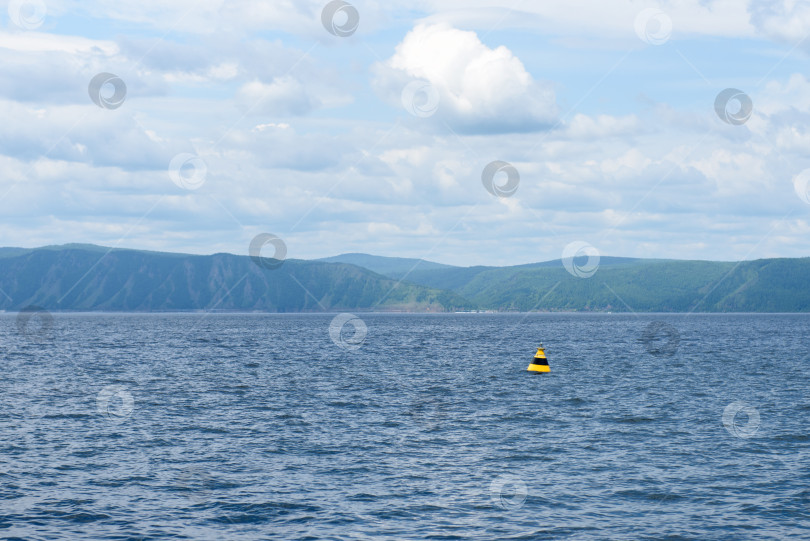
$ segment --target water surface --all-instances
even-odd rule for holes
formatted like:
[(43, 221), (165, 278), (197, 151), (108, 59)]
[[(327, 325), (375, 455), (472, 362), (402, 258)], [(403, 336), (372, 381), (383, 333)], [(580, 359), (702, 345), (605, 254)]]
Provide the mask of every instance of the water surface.
[[(329, 336), (333, 315), (59, 314), (40, 333), (34, 321), (21, 330), (13, 313), (0, 316), (3, 374), (0, 384), (0, 537), (32, 539), (80, 538), (89, 539), (562, 539), (779, 539), (810, 536), (808, 331), (810, 315), (683, 315), (477, 314), (425, 315), (359, 314), (369, 331), (359, 350), (340, 348)], [(552, 373), (534, 374), (524, 371), (540, 340), (546, 345)]]

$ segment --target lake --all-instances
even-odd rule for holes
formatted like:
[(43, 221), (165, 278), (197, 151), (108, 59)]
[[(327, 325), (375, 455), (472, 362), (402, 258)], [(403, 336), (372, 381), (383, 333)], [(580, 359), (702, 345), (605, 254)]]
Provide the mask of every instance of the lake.
[[(46, 314), (0, 314), (3, 374), (0, 384), (0, 537), (32, 539), (513, 539), (780, 539), (810, 536), (810, 392), (808, 377), (810, 315), (450, 314)], [(541, 340), (549, 358), (549, 375), (525, 371)]]

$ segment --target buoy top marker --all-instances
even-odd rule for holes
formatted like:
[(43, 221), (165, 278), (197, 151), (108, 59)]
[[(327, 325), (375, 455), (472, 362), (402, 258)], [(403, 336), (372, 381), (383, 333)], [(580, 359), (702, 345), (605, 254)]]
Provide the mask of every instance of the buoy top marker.
[(535, 355), (527, 369), (527, 371), (538, 372), (550, 372), (550, 368), (545, 353), (542, 343), (539, 346)]

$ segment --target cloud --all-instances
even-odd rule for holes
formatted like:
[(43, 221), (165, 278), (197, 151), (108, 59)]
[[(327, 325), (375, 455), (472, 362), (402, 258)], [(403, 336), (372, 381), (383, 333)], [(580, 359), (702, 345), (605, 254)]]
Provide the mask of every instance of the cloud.
[(166, 85), (161, 73), (137, 69), (137, 62), (124, 54), (116, 43), (108, 40), (94, 40), (68, 35), (52, 35), (35, 33), (9, 34), (0, 33), (0, 63), (5, 67), (0, 73), (0, 99), (11, 99), (21, 102), (35, 103), (41, 106), (70, 103), (83, 105), (92, 103), (88, 94), (88, 85), (94, 76), (102, 72), (113, 72), (125, 81), (127, 88), (127, 100), (137, 97), (161, 95), (166, 93)]
[[(395, 54), (385, 62), (376, 64), (373, 69), (376, 75), (375, 86), (391, 102), (402, 107), (403, 91), (412, 81), (424, 81), (434, 88), (439, 97), (436, 120), (447, 122), (453, 129), (463, 133), (502, 133), (535, 131), (547, 128), (557, 119), (558, 112), (554, 92), (550, 84), (535, 81), (518, 58), (510, 50), (503, 46), (492, 49), (483, 44), (474, 32), (458, 30), (446, 24), (427, 25), (421, 24), (410, 31), (396, 48)], [(420, 99), (418, 93), (413, 99)]]
[(0, 49), (6, 49), (18, 52), (61, 52), (71, 54), (98, 54), (110, 56), (118, 53), (118, 47), (113, 41), (95, 40), (82, 37), (31, 32), (18, 33), (0, 32)]
[(766, 90), (761, 96), (757, 96), (756, 111), (770, 115), (787, 112), (796, 113), (810, 113), (810, 82), (803, 74), (793, 74), (786, 82), (772, 81), (766, 85)]
[(318, 109), (341, 106), (352, 102), (352, 97), (341, 92), (334, 86), (311, 80), (304, 82), (290, 74), (274, 78), (269, 84), (255, 80), (241, 86), (237, 92), (235, 98), (236, 105), (245, 115), (266, 115), (276, 117), (287, 117), (304, 116)]
[(111, 41), (93, 40), (73, 36), (32, 33), (9, 34), (0, 32), (0, 63), (5, 67), (0, 74), (0, 97), (26, 102), (75, 103), (88, 103), (87, 85), (107, 59), (118, 54), (118, 47)]
[[(359, 36), (377, 31), (386, 23), (405, 13), (415, 17), (423, 17), (421, 21), (429, 24), (446, 23), (457, 27), (485, 29), (529, 28), (553, 35), (607, 36), (637, 41), (633, 28), (634, 17), (641, 10), (657, 3), (672, 19), (675, 40), (690, 35), (702, 35), (732, 37), (752, 37), (756, 31), (749, 20), (748, 5), (750, 0), (682, 0), (662, 2), (606, 2), (602, 0), (568, 0), (564, 2), (539, 1), (501, 3), (503, 8), (490, 0), (390, 0), (386, 2), (352, 2), (360, 13)], [(68, 4), (49, 11), (58, 16), (62, 12), (84, 12), (96, 19), (114, 19), (164, 31), (203, 35), (228, 33), (241, 34), (257, 31), (275, 30), (309, 38), (330, 38), (321, 24), (320, 15), (327, 0), (277, 0), (261, 2), (254, 0), (178, 0), (142, 0), (138, 2), (84, 1), (73, 0)], [(789, 6), (802, 3), (794, 0), (781, 0)], [(769, 2), (765, 1), (750, 2), (755, 5)]]
[(37, 108), (15, 102), (0, 100), (0, 115), (7, 121), (0, 125), (0, 153), (25, 161), (33, 161), (46, 157), (53, 160), (91, 164), (102, 167), (113, 166), (129, 171), (152, 170), (165, 170), (172, 156), (185, 148), (180, 142), (162, 141), (146, 130), (129, 114), (122, 110), (113, 111), (101, 109), (90, 103), (84, 106), (56, 106)]
[[(452, 263), (514, 263), (556, 258), (568, 242), (586, 239), (606, 255), (666, 256), (734, 259), (750, 255), (808, 255), (810, 208), (797, 197), (791, 180), (810, 165), (810, 83), (805, 75), (790, 75), (798, 57), (782, 64), (765, 86), (754, 85), (774, 64), (758, 47), (773, 48), (762, 39), (743, 42), (758, 54), (740, 56), (741, 40), (693, 40), (697, 35), (758, 37), (749, 19), (773, 39), (790, 39), (803, 29), (805, 9), (801, 3), (687, 0), (659, 4), (673, 19), (673, 43), (654, 48), (638, 40), (632, 22), (646, 2), (524, 2), (513, 12), (485, 0), (393, 0), (388, 4), (354, 2), (361, 14), (360, 32), (348, 40), (326, 33), (318, 16), (326, 0), (145, 2), (92, 2), (67, 9), (62, 2), (49, 2), (48, 22), (37, 32), (0, 32), (0, 165), (0, 199), (4, 243), (25, 245), (80, 241), (178, 251), (244, 253), (251, 238), (262, 230), (282, 235), (295, 257), (317, 257), (350, 250), (435, 258)], [(725, 85), (751, 91), (755, 113), (745, 126), (723, 125), (711, 109), (715, 95)], [(165, 168), (178, 152), (197, 152), (207, 164), (208, 178), (199, 191), (185, 192), (171, 181)], [(88, 98), (88, 81), (99, 72), (116, 73), (127, 83), (127, 100), (119, 110), (100, 109)], [(494, 160), (509, 161), (521, 172), (518, 193), (507, 200), (491, 196), (482, 186), (481, 169)], [(412, 117), (402, 104), (402, 90), (415, 80), (426, 86), (414, 99), (437, 97), (435, 112), (421, 100)], [(575, 107), (558, 127), (557, 102)], [(707, 87), (686, 60), (711, 77), (719, 88)], [(93, 13), (84, 23), (63, 14)], [(394, 107), (375, 100), (374, 90)], [(777, 224), (791, 210), (790, 223)]]
[(565, 129), (568, 135), (573, 138), (581, 140), (590, 139), (602, 139), (611, 136), (636, 133), (640, 128), (638, 118), (634, 115), (628, 115), (624, 117), (615, 117), (607, 115), (600, 115), (596, 117), (592, 117), (582, 114), (576, 114), (568, 124)]
[(299, 134), (294, 127), (286, 123), (266, 123), (257, 125), (249, 132), (233, 131), (223, 143), (227, 152), (239, 157), (238, 161), (253, 163), (261, 170), (276, 169), (286, 169), (298, 171), (318, 171), (326, 169), (333, 169), (342, 163), (349, 163), (357, 158), (357, 153), (350, 139), (319, 133), (309, 133)]
[(277, 116), (301, 116), (311, 112), (321, 104), (317, 97), (310, 95), (302, 84), (292, 76), (285, 76), (274, 79), (271, 83), (267, 84), (257, 81), (250, 82), (241, 87), (236, 96), (237, 106), (246, 114), (259, 114)]
[(145, 70), (163, 73), (170, 82), (212, 83), (236, 79), (243, 83), (254, 80), (267, 81), (291, 72), (295, 68), (299, 77), (302, 72), (310, 79), (313, 72), (324, 72), (322, 67), (313, 65), (313, 60), (302, 51), (284, 46), (280, 41), (269, 42), (262, 39), (249, 39), (236, 35), (226, 33), (217, 39), (215, 47), (202, 36), (187, 36), (181, 43), (167, 39), (158, 40), (145, 38), (120, 37), (118, 44), (123, 55)]
[(754, 0), (748, 5), (752, 24), (761, 32), (769, 37), (791, 43), (796, 43), (807, 38), (810, 33), (810, 4), (801, 0)]
[[(269, 1), (247, 0), (173, 0), (169, 2), (162, 0), (141, 0), (137, 2), (125, 2), (106, 0), (71, 0), (68, 10), (73, 13), (84, 12), (96, 19), (110, 19), (132, 23), (157, 30), (202, 35), (216, 35), (218, 39), (225, 33), (243, 34), (255, 31), (265, 32), (271, 30), (302, 36), (327, 39), (331, 37), (324, 29), (321, 20), (321, 13), (328, 0), (273, 0)], [(382, 18), (380, 5), (375, 2), (362, 3), (354, 2), (361, 11), (361, 25), (358, 33), (364, 33)]]
[[(749, 20), (747, 0), (682, 0), (662, 2), (607, 2), (603, 0), (568, 0), (564, 2), (540, 1), (507, 4), (502, 7), (494, 7), (492, 0), (429, 0), (420, 5), (428, 14), (421, 22), (432, 24), (443, 22), (459, 27), (483, 29), (488, 30), (518, 28), (538, 30), (547, 35), (592, 39), (596, 38), (625, 39), (634, 42), (638, 41), (634, 31), (634, 17), (644, 8), (659, 6), (673, 21), (673, 39), (681, 39), (696, 35), (734, 37), (750, 37), (756, 34)], [(411, 8), (413, 3), (405, 0), (392, 0), (397, 7)]]

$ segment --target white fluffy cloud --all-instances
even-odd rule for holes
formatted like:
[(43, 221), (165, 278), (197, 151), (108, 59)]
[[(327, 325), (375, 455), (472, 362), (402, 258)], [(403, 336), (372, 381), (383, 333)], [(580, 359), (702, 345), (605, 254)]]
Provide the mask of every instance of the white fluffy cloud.
[(395, 54), (386, 62), (375, 65), (377, 88), (393, 103), (407, 106), (409, 100), (426, 99), (423, 95), (403, 96), (403, 91), (413, 81), (424, 81), (431, 85), (421, 92), (437, 92), (439, 98), (435, 115), (436, 119), (446, 122), (455, 130), (465, 133), (494, 133), (531, 131), (549, 127), (557, 119), (557, 109), (554, 92), (550, 84), (536, 82), (518, 58), (504, 46), (492, 49), (483, 44), (474, 32), (458, 30), (445, 24), (416, 26), (396, 48)]

